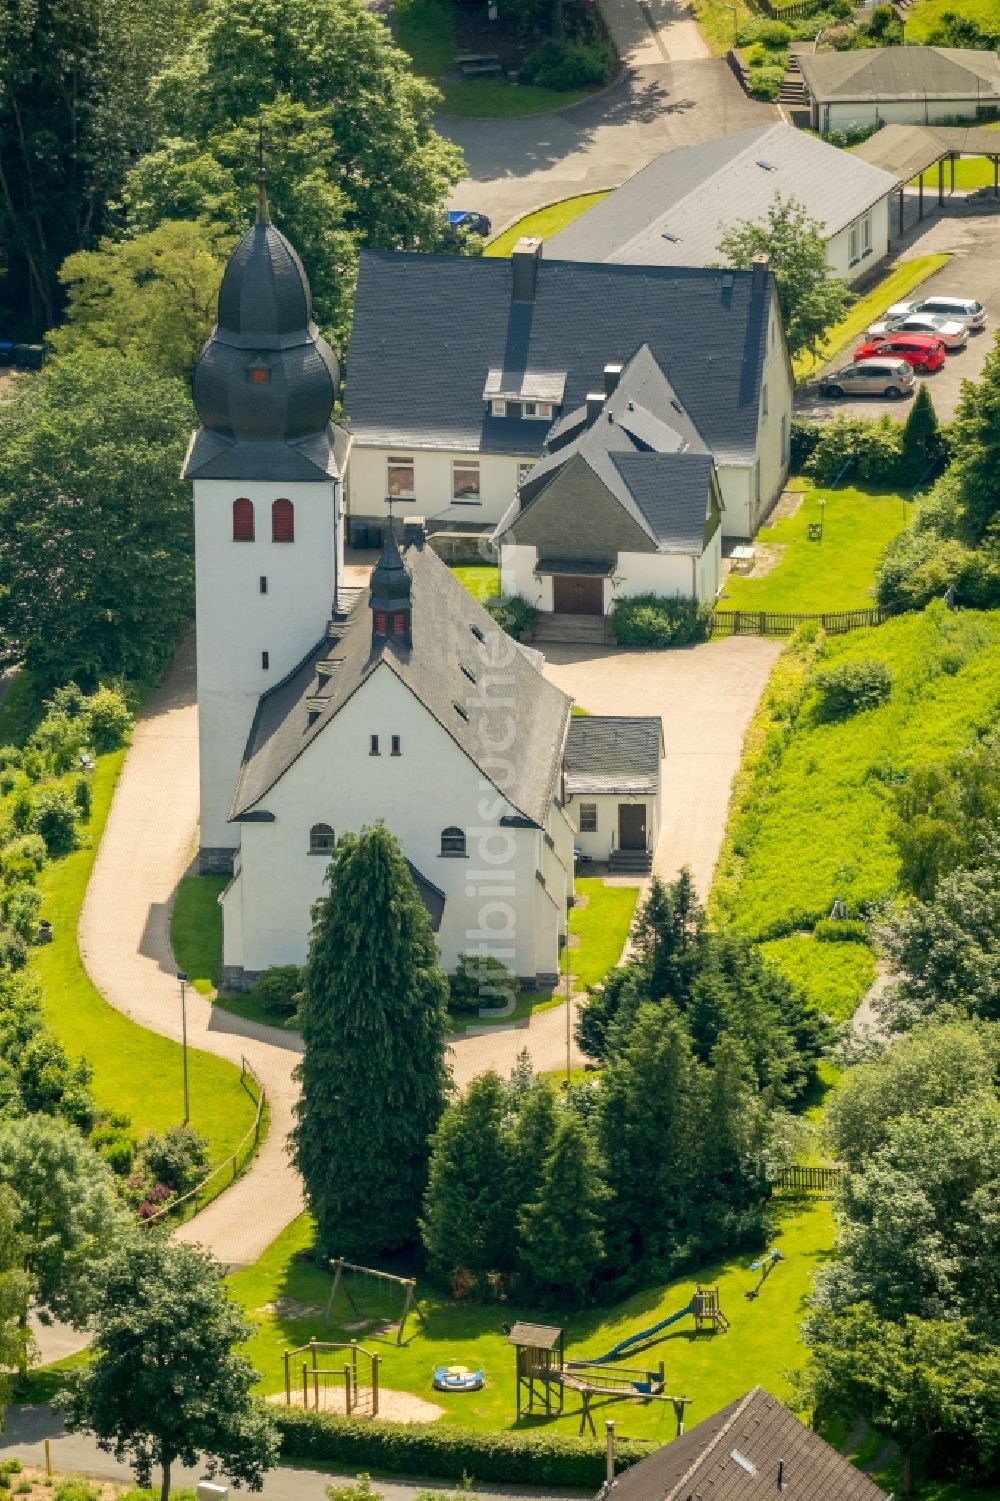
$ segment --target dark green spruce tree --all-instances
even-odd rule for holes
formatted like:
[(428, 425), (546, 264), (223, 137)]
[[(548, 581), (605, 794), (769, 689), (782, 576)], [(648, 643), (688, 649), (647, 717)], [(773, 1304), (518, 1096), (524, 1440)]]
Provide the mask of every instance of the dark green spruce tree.
[(562, 1112), (549, 1155), (542, 1168), (537, 1197), (523, 1208), (520, 1215), (520, 1266), (525, 1287), (542, 1301), (568, 1307), (587, 1302), (604, 1256), (602, 1217), (608, 1193), (602, 1178), (597, 1151), (583, 1123), (572, 1112)]
[(330, 863), (330, 893), (316, 904), (302, 1003), (304, 1056), (296, 1074), (302, 1083), (292, 1146), (316, 1223), (319, 1250), (356, 1259), (388, 1252), (414, 1241), (428, 1172), (429, 1142), (445, 1107), (450, 1083), (445, 1060), (447, 979), (440, 967), (430, 922), (398, 843), (383, 825), (343, 836)]

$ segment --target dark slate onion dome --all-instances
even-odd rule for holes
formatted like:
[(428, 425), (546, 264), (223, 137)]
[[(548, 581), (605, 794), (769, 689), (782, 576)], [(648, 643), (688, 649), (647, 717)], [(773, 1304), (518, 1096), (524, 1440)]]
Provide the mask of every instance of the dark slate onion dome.
[(194, 402), (202, 427), (196, 436), (186, 467), (187, 477), (309, 478), (305, 470), (333, 472), (336, 436), (329, 423), (340, 376), (336, 356), (313, 322), (310, 286), (303, 265), (291, 244), (270, 221), (262, 183), (257, 222), (244, 234), (229, 259), (220, 288), (217, 323), (199, 356), (193, 383)]

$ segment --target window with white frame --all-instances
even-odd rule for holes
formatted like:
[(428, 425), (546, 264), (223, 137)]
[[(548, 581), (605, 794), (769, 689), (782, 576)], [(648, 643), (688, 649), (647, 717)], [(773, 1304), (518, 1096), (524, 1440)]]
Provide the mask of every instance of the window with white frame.
[(769, 410), (768, 403), (768, 386), (766, 382), (762, 384), (761, 405), (761, 421), (767, 420)]
[(553, 413), (553, 406), (552, 402), (532, 401), (524, 401), (522, 405), (522, 416), (528, 419), (551, 421)]
[(872, 221), (871, 214), (867, 213), (862, 220), (861, 229), (862, 255), (866, 255), (870, 253), (872, 249)]
[(859, 225), (856, 223), (850, 227), (849, 234), (849, 262), (853, 265), (860, 258), (859, 243)]
[(454, 503), (471, 505), (481, 503), (480, 484), (480, 467), (478, 461), (464, 460), (454, 460), (452, 467), (452, 491)]
[(405, 500), (414, 498), (415, 492), (414, 462), (412, 457), (393, 455), (387, 458), (387, 496), (396, 499)]
[(507, 401), (503, 398), (493, 398), (491, 404), (492, 415), (499, 417), (503, 417), (507, 415)]
[(597, 803), (581, 803), (579, 807), (579, 832), (596, 833), (598, 828)]

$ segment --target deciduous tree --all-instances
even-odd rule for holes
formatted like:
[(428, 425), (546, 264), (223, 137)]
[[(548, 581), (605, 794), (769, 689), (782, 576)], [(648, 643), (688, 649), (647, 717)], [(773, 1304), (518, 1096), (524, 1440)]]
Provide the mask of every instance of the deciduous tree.
[(161, 1470), (160, 1501), (168, 1501), (172, 1468), (177, 1461), (190, 1466), (203, 1461), (210, 1476), (220, 1471), (252, 1490), (261, 1490), (264, 1473), (277, 1462), (278, 1444), (273, 1422), (264, 1403), (250, 1394), (258, 1374), (237, 1350), (253, 1331), (222, 1282), (222, 1268), (204, 1251), (149, 1233), (118, 1248), (103, 1266), (90, 1361), (72, 1376), (71, 1385), (60, 1396), (69, 1430), (93, 1432), (100, 1449), (131, 1465), (140, 1486), (149, 1486), (154, 1465)]
[(442, 1114), (450, 1084), (445, 1062), (447, 980), (440, 967), (430, 921), (397, 840), (380, 824), (341, 838), (329, 868), (330, 893), (316, 904), (302, 1003), (303, 1060), (298, 1071), (302, 1089), (292, 1141), (322, 1250), (359, 1258), (394, 1249), (413, 1241), (427, 1178), (430, 1138)]

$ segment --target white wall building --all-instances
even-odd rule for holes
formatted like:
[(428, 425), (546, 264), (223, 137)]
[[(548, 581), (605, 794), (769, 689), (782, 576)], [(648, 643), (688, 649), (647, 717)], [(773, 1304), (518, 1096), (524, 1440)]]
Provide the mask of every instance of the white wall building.
[(802, 55), (799, 61), (810, 104), (811, 126), (825, 135), (834, 129), (892, 123), (919, 125), (989, 118), (1000, 106), (1000, 59), (994, 51), (910, 45)]
[(661, 825), (661, 765), (664, 752), (662, 725), (659, 718), (580, 716), (572, 719), (565, 754), (563, 787), (565, 807), (575, 827), (577, 848), (584, 860), (607, 863), (614, 872), (647, 873), (651, 867)]

